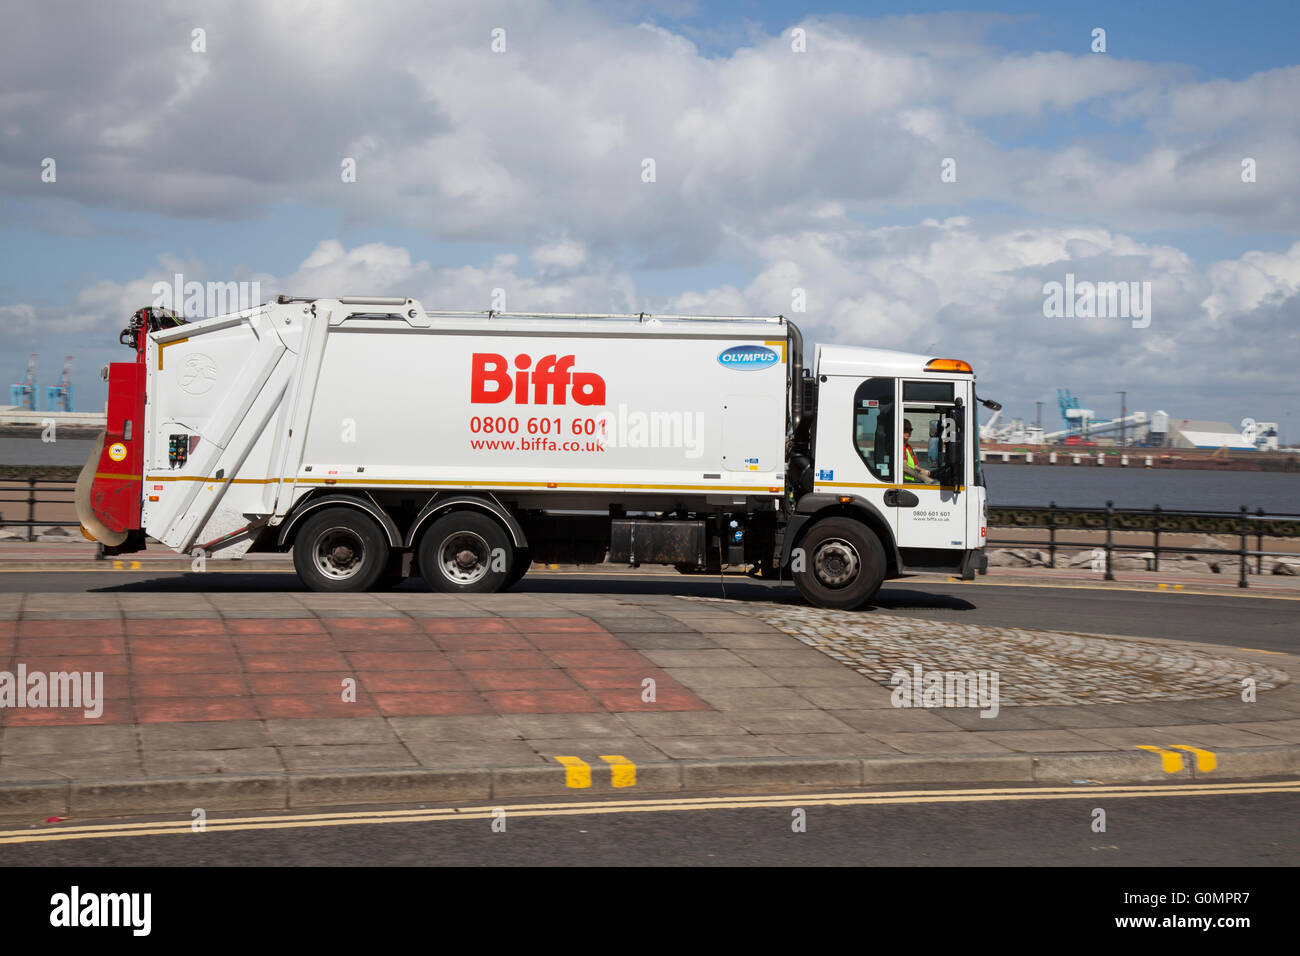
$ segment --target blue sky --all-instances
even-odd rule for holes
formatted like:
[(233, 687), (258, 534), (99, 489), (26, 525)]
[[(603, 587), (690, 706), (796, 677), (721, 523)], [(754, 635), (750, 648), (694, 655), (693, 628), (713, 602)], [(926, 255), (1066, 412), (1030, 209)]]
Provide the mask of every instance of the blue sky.
[[(248, 1), (200, 15), (166, 1), (127, 23), (110, 4), (87, 7), (75, 30), (44, 7), (19, 10), (0, 46), (0, 229), (6, 253), (0, 268), (0, 374), (17, 381), (29, 351), (40, 351), (43, 382), (73, 353), (82, 405), (102, 402), (97, 365), (117, 358), (116, 331), (154, 282), (179, 269), (200, 282), (260, 278), (265, 292), (417, 294), (428, 307), (482, 309), (492, 288), (509, 288), (515, 308), (787, 312), (792, 287), (807, 288), (811, 339), (912, 349), (937, 340), (972, 357), (1020, 416), (1064, 385), (1087, 397), (1127, 388), (1134, 407), (1163, 407), (1181, 417), (1281, 419), (1300, 440), (1300, 401), (1283, 357), (1294, 342), (1300, 262), (1298, 238), (1296, 4), (1123, 3), (597, 4), (391, 3), (365, 8), (325, 2), (310, 21)], [(1155, 284), (1158, 320), (1143, 337), (1118, 326), (1044, 325), (1036, 288), (1070, 271)], [(359, 182), (339, 186), (338, 157), (359, 155)], [(656, 156), (661, 174), (649, 189), (636, 176), (643, 156)], [(486, 37), (496, 25), (508, 30), (510, 49), (493, 58)], [(1236, 167), (1247, 156), (1259, 160), (1259, 182), (1243, 187)], [(38, 182), (42, 157), (58, 159), (58, 184)], [(953, 155), (959, 182), (941, 185), (936, 164)], [(808, 31), (807, 53), (792, 58), (790, 29)], [(1106, 29), (1106, 54), (1089, 51), (1094, 27)], [(205, 51), (190, 49), (192, 27), (207, 31)], [(113, 55), (125, 48), (151, 51), (148, 59)], [(40, 51), (61, 49), (57, 71)]]

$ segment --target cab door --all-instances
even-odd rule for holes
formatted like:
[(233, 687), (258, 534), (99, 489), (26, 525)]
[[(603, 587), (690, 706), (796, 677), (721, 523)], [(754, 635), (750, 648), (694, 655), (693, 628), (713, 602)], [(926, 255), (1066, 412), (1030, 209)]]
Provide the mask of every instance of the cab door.
[(817, 492), (853, 496), (865, 502), (887, 522), (892, 533), (897, 534), (896, 508), (889, 504), (890, 494), (899, 480), (897, 462), (898, 448), (896, 439), (897, 379), (890, 377), (869, 377), (827, 375), (819, 388), (814, 487)]
[[(894, 496), (899, 549), (950, 549), (955, 551), (977, 546), (968, 543), (967, 507), (973, 496), (967, 490), (965, 442), (971, 397), (969, 381), (903, 378), (899, 382), (899, 425), (896, 430), (898, 471), (898, 484)], [(943, 563), (920, 556), (909, 562), (905, 553), (904, 562), (918, 566)], [(911, 426), (910, 438), (906, 437), (908, 422)]]

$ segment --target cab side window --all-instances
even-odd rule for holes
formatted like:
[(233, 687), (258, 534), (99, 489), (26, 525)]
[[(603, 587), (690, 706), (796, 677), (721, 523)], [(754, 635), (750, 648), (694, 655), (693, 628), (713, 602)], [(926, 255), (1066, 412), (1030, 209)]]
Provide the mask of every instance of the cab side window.
[(929, 471), (933, 481), (947, 485), (962, 483), (963, 437), (964, 431), (960, 410), (950, 405), (928, 405), (906, 404), (902, 415), (912, 426), (912, 439), (909, 444), (918, 467)]
[(855, 446), (860, 456), (875, 478), (883, 482), (897, 482), (893, 451), (895, 438), (895, 378), (872, 378), (864, 381), (855, 392), (853, 421)]

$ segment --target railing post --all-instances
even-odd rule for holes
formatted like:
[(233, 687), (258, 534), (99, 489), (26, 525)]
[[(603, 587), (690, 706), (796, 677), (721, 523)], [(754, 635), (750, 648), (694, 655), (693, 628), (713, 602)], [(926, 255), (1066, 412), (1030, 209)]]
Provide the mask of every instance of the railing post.
[[(1257, 552), (1263, 552), (1263, 520), (1264, 512), (1262, 507), (1257, 507), (1256, 515), (1259, 520), (1256, 529), (1256, 548)], [(1256, 570), (1257, 574), (1262, 574), (1262, 554), (1256, 554)]]
[(1248, 514), (1246, 505), (1240, 506), (1241, 518), (1240, 549), (1239, 555), (1240, 559), (1240, 572), (1238, 584), (1239, 588), (1248, 588), (1246, 563), (1247, 559)]
[(1108, 581), (1114, 581), (1112, 569), (1112, 552), (1113, 504), (1113, 500), (1107, 500), (1106, 505), (1106, 567), (1104, 579)]
[(1153, 571), (1159, 571), (1160, 548), (1160, 506), (1157, 504), (1153, 506), (1153, 511), (1155, 515), (1154, 526), (1154, 543), (1153, 547), (1154, 561)]
[(1049, 549), (1050, 567), (1055, 570), (1056, 550), (1056, 538), (1055, 501), (1049, 502)]
[(34, 540), (34, 529), (36, 498), (35, 494), (36, 488), (36, 479), (33, 477), (29, 477), (28, 482), (29, 488), (27, 526), (27, 541), (30, 542)]

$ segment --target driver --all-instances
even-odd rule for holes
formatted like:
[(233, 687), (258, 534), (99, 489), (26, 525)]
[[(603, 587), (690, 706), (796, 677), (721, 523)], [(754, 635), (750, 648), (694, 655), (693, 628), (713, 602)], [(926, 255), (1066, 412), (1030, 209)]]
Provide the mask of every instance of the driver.
[(904, 482), (938, 484), (936, 480), (932, 479), (930, 471), (918, 466), (910, 445), (912, 430), (911, 420), (904, 418), (903, 426), (904, 448)]

